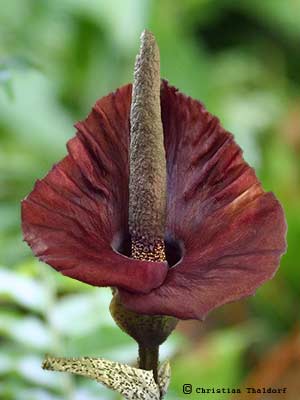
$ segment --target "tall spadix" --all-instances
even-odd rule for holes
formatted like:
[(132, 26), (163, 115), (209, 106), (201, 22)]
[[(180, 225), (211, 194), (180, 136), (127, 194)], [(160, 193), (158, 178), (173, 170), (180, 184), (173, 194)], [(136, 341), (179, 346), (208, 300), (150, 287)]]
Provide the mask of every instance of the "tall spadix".
[(160, 61), (159, 50), (154, 35), (146, 30), (142, 33), (140, 50), (135, 63), (130, 120), (131, 125), (130, 138), (130, 167), (129, 190), (129, 229), (132, 240), (132, 257), (139, 259), (151, 261), (165, 261), (164, 240), (166, 213), (166, 162), (163, 138), (163, 129), (161, 117), (160, 96)]

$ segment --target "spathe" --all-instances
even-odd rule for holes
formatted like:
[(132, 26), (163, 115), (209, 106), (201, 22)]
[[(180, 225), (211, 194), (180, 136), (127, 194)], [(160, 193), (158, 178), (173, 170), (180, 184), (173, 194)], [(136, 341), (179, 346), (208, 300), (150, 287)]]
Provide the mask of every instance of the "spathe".
[[(69, 155), (54, 167), (45, 178), (37, 182), (33, 191), (22, 203), (22, 225), (25, 239), (39, 258), (64, 274), (95, 286), (115, 286), (119, 288), (124, 305), (138, 313), (168, 315), (184, 319), (193, 318), (202, 319), (212, 309), (225, 303), (253, 294), (257, 287), (274, 275), (286, 246), (285, 238), (286, 226), (283, 210), (273, 194), (264, 192), (254, 172), (242, 158), (242, 152), (231, 135), (222, 128), (218, 120), (205, 110), (202, 104), (180, 93), (162, 80), (161, 95), (161, 108), (167, 164), (167, 212), (166, 235), (168, 261), (178, 262), (169, 270), (166, 263), (134, 260), (116, 251), (122, 247), (129, 248), (128, 217), (128, 181), (129, 177), (128, 154), (130, 129), (129, 118), (131, 99), (131, 85), (127, 85), (99, 100), (86, 120), (77, 124), (77, 136), (68, 143)], [(182, 252), (178, 257), (178, 247)]]

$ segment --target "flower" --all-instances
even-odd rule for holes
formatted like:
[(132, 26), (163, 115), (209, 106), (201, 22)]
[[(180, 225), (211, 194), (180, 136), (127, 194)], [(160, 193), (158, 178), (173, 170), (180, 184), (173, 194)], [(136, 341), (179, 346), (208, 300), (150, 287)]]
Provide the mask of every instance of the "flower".
[(153, 315), (168, 315), (183, 319), (195, 318), (203, 319), (209, 311), (224, 304), (253, 294), (258, 286), (274, 276), (286, 247), (285, 237), (286, 227), (283, 209), (273, 193), (265, 193), (253, 170), (243, 159), (241, 150), (234, 140), (232, 135), (222, 128), (218, 119), (207, 112), (201, 103), (184, 95), (163, 80), (161, 87), (161, 111), (167, 167), (167, 204), (165, 234), (166, 255), (168, 263), (162, 262), (142, 261), (130, 258), (130, 237), (128, 227), (130, 110), (131, 100), (131, 85), (126, 85), (97, 101), (87, 119), (77, 124), (77, 134), (67, 145), (69, 154), (52, 169), (45, 178), (37, 181), (33, 190), (22, 203), (22, 226), (25, 239), (37, 257), (65, 275), (96, 286), (117, 286), (124, 306), (138, 313)]

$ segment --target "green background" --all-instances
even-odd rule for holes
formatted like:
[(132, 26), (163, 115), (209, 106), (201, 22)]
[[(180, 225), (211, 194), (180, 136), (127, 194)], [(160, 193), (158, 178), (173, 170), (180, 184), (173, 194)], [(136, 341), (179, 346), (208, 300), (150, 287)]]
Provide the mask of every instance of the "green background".
[[(225, 306), (211, 313), (204, 323), (192, 321), (181, 322), (178, 329), (162, 348), (162, 359), (171, 358), (173, 375), (167, 400), (194, 399), (221, 400), (230, 398), (225, 395), (182, 395), (182, 384), (187, 383), (202, 387), (239, 387), (255, 373), (256, 381), (266, 382), (259, 366), (265, 362), (270, 370), (276, 366), (268, 362), (272, 349), (277, 348), (283, 360), (287, 353), (283, 343), (289, 344), (298, 333), (300, 285), (299, 250), (300, 230), (300, 2), (296, 0), (247, 0), (243, 1), (223, 0), (148, 1), (144, 0), (8, 0), (0, 9), (0, 332), (0, 400), (77, 400), (116, 399), (115, 394), (95, 383), (77, 377), (43, 371), (40, 366), (44, 354), (79, 356), (99, 356), (123, 362), (135, 362), (136, 344), (116, 328), (109, 314), (110, 290), (91, 287), (62, 276), (34, 259), (20, 233), (20, 200), (30, 192), (36, 179), (44, 176), (51, 166), (66, 154), (65, 142), (75, 134), (73, 124), (86, 116), (97, 98), (132, 80), (133, 63), (138, 50), (140, 33), (146, 27), (154, 32), (160, 47), (162, 76), (185, 93), (204, 102), (208, 110), (220, 118), (224, 127), (232, 132), (243, 149), (246, 160), (255, 167), (265, 189), (273, 191), (283, 204), (288, 222), (288, 251), (275, 278), (258, 291), (255, 297)], [(296, 400), (297, 395), (291, 395), (300, 379), (290, 379), (290, 399)], [(300, 366), (294, 361), (295, 351), (290, 352), (294, 370)], [(282, 375), (274, 382), (281, 382)]]

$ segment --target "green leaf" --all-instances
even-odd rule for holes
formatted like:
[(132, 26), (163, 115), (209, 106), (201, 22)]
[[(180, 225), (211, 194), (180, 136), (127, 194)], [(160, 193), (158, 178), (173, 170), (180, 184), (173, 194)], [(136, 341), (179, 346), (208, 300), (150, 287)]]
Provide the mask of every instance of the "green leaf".
[(52, 349), (54, 340), (52, 336), (51, 332), (48, 328), (42, 321), (35, 317), (24, 317), (15, 313), (1, 312), (0, 315), (0, 333), (4, 336), (28, 347), (39, 350), (48, 351)]
[(65, 381), (65, 377), (64, 377), (57, 373), (53, 374), (49, 374), (44, 371), (41, 367), (42, 362), (42, 358), (37, 356), (29, 356), (31, 355), (25, 357), (21, 357), (17, 363), (16, 367), (16, 371), (24, 378), (29, 381), (40, 386), (48, 387), (54, 389), (58, 389), (62, 390), (64, 386)]
[(0, 299), (12, 301), (24, 307), (34, 311), (41, 312), (45, 312), (49, 299), (49, 294), (46, 287), (40, 282), (35, 279), (24, 276), (19, 273), (13, 271), (3, 267), (0, 270)]
[(52, 325), (58, 332), (65, 335), (74, 337), (87, 335), (90, 332), (95, 331), (96, 328), (102, 326), (114, 326), (114, 322), (111, 317), (108, 310), (111, 297), (111, 293), (109, 289), (102, 288), (93, 290), (89, 293), (69, 295), (63, 297), (56, 303), (50, 312), (50, 316), (49, 317)]

